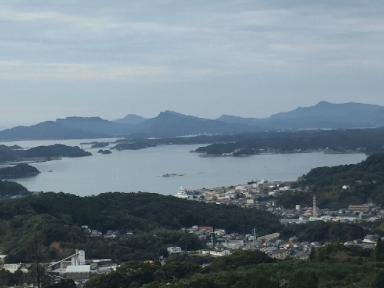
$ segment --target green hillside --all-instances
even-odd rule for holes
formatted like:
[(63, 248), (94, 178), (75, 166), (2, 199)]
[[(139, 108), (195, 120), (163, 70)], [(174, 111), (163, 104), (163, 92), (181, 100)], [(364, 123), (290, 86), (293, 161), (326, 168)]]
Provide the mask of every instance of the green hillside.
[(277, 199), (285, 206), (290, 206), (296, 204), (311, 205), (312, 197), (313, 193), (317, 195), (319, 206), (323, 208), (344, 208), (351, 204), (359, 204), (371, 202), (380, 205), (384, 205), (384, 153), (370, 155), (366, 160), (358, 164), (337, 166), (333, 167), (322, 167), (313, 169), (307, 174), (300, 178), (296, 185), (304, 192), (293, 192), (282, 195)]
[[(182, 245), (185, 249), (200, 248), (197, 240), (189, 234), (181, 232), (181, 228), (196, 225), (208, 225), (225, 229), (230, 232), (249, 232), (255, 227), (262, 233), (274, 232), (281, 228), (278, 219), (271, 214), (253, 209), (244, 209), (236, 207), (212, 205), (178, 199), (174, 197), (145, 193), (110, 193), (87, 197), (79, 197), (74, 195), (59, 193), (41, 193), (18, 199), (0, 201), (0, 244), (14, 261), (30, 259), (34, 257), (32, 248), (36, 240), (41, 246), (41, 258), (46, 259), (60, 257), (67, 249), (80, 248), (86, 249), (89, 256), (110, 258), (112, 254), (116, 260), (145, 259), (158, 256), (159, 251), (167, 245)], [(87, 225), (91, 228), (104, 232), (111, 230), (126, 232), (131, 231), (134, 235), (126, 239), (106, 240), (102, 238), (88, 238), (81, 229), (80, 225)]]

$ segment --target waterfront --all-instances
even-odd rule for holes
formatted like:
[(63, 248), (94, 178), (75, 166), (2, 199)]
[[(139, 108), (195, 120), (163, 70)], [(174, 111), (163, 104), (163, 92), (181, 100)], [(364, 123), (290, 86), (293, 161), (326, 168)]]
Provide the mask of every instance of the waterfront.
[[(287, 154), (269, 154), (235, 158), (231, 157), (201, 157), (189, 151), (196, 149), (199, 145), (170, 145), (139, 150), (115, 151), (109, 155), (102, 155), (97, 153), (97, 149), (88, 149), (86, 145), (82, 147), (92, 152), (93, 156), (81, 158), (68, 158), (34, 164), (42, 173), (36, 177), (23, 179), (17, 181), (32, 191), (50, 191), (71, 193), (83, 196), (113, 191), (130, 192), (143, 191), (175, 195), (180, 185), (192, 189), (197, 188), (223, 186), (244, 182), (255, 179), (280, 180), (285, 181), (294, 180), (314, 167), (356, 163), (365, 159), (365, 154), (335, 154), (313, 153)], [(29, 141), (10, 143), (6, 145), (18, 144), (25, 148), (42, 145), (46, 145), (59, 142), (68, 145), (80, 145), (88, 140), (73, 140), (69, 141)], [(184, 175), (171, 177), (162, 177), (165, 173)]]

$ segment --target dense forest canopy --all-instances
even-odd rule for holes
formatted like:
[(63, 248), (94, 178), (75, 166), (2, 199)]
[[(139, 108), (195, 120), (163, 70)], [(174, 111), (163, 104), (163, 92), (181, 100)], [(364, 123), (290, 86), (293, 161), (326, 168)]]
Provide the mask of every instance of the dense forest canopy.
[(12, 146), (0, 145), (0, 162), (10, 162), (28, 160), (39, 158), (49, 158), (72, 157), (80, 157), (93, 155), (91, 153), (84, 150), (76, 146), (69, 146), (61, 144), (55, 144), (53, 145), (43, 146), (39, 146), (28, 149), (23, 149), (18, 146)]
[(172, 257), (163, 266), (158, 263), (146, 263), (130, 262), (120, 267), (117, 271), (105, 276), (97, 277), (86, 284), (86, 288), (131, 288), (136, 287), (157, 288), (161, 287), (182, 288), (247, 288), (251, 287), (274, 288), (278, 287), (297, 288), (337, 287), (342, 288), (350, 288), (354, 287), (365, 288), (376, 288), (383, 287), (384, 267), (380, 259), (375, 259), (375, 253), (352, 247), (348, 248), (341, 245), (332, 245), (313, 251), (311, 261), (290, 260), (286, 261), (274, 261), (263, 253), (256, 251), (239, 251), (230, 256), (219, 258), (203, 258), (183, 255)]
[(30, 193), (26, 188), (19, 184), (14, 182), (4, 181), (0, 180), (0, 199), (5, 199), (14, 197), (21, 196), (29, 195)]
[(20, 163), (14, 166), (4, 167), (0, 168), (0, 179), (15, 179), (19, 178), (30, 177), (38, 175), (40, 172), (38, 169), (28, 164), (24, 163)]
[(384, 153), (380, 153), (369, 156), (365, 161), (357, 164), (315, 168), (298, 180), (297, 185), (303, 191), (282, 193), (278, 198), (278, 202), (285, 206), (292, 206), (294, 202), (297, 204), (310, 205), (313, 193), (317, 195), (318, 201), (320, 207), (337, 208), (344, 208), (351, 204), (361, 204), (371, 202), (380, 205), (384, 205)]
[[(0, 246), (4, 248), (13, 260), (31, 259), (32, 255), (29, 248), (36, 239), (42, 244), (43, 256), (46, 259), (58, 257), (68, 249), (84, 247), (91, 256), (109, 258), (112, 254), (117, 260), (144, 259), (158, 256), (161, 249), (167, 246), (179, 245), (186, 249), (194, 249), (203, 247), (193, 236), (181, 231), (181, 228), (195, 225), (208, 226), (225, 229), (230, 232), (250, 233), (255, 226), (262, 233), (269, 233), (278, 231), (281, 227), (277, 218), (271, 214), (254, 209), (247, 209), (231, 206), (207, 204), (178, 199), (174, 197), (145, 193), (107, 193), (96, 196), (82, 197), (61, 193), (39, 193), (21, 198), (4, 200), (0, 202)], [(134, 232), (133, 236), (123, 240), (107, 241), (103, 239), (89, 239), (81, 229), (81, 225), (87, 225), (91, 228), (104, 232), (111, 230), (126, 232)], [(59, 243), (63, 246), (57, 252), (50, 249), (52, 243)]]
[(95, 196), (83, 197), (61, 193), (42, 193), (28, 197), (0, 203), (0, 218), (13, 217), (21, 214), (30, 213), (39, 215), (43, 214), (58, 218), (69, 217), (72, 222), (78, 225), (88, 225), (101, 231), (113, 229), (147, 230), (158, 227), (177, 229), (194, 225), (208, 225), (226, 229), (230, 232), (250, 232), (256, 224), (260, 231), (270, 232), (279, 227), (277, 218), (266, 212), (254, 209), (248, 209), (231, 206), (207, 204), (178, 199), (174, 197), (148, 193), (106, 193)]

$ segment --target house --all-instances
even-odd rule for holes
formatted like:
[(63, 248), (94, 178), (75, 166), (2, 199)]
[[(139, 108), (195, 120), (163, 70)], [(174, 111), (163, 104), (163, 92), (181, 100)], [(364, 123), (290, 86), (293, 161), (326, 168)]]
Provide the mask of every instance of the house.
[(262, 243), (265, 243), (276, 240), (280, 237), (280, 233), (272, 233), (274, 234), (269, 234), (264, 236), (258, 237), (257, 240)]
[(21, 264), (21, 263), (19, 264), (3, 264), (3, 265), (2, 269), (7, 271), (13, 274), (18, 271), (20, 271), (25, 274), (29, 272), (29, 266), (28, 268), (26, 264)]
[(90, 234), (90, 237), (102, 237), (103, 234), (101, 234), (103, 233), (97, 230), (92, 230)]
[(182, 253), (182, 249), (179, 247), (169, 247), (168, 246), (167, 251), (170, 255), (174, 254), (178, 254)]
[(118, 234), (118, 232), (110, 230), (108, 230), (104, 236), (104, 238), (109, 239), (113, 239), (117, 238)]
[(220, 237), (224, 236), (225, 234), (226, 236), (226, 230), (224, 229), (215, 229), (214, 232), (215, 236)]
[(202, 250), (200, 251), (201, 255), (209, 255), (213, 257), (222, 257), (231, 255), (231, 252), (228, 250), (224, 250), (218, 251), (220, 250)]
[(348, 210), (355, 213), (365, 213), (369, 212), (370, 208), (368, 204), (364, 204), (360, 205), (349, 205)]
[(197, 228), (197, 232), (199, 233), (206, 234), (210, 234), (214, 233), (214, 228), (210, 226), (200, 226)]
[(238, 250), (244, 247), (244, 240), (230, 240), (223, 243), (222, 242), (222, 246), (228, 249), (233, 250)]
[(231, 255), (231, 252), (229, 250), (215, 251), (211, 250), (209, 254), (214, 257), (222, 257)]
[(281, 260), (285, 260), (290, 255), (290, 251), (288, 250), (281, 249), (279, 250), (274, 251), (268, 255), (270, 256), (270, 257), (274, 259)]

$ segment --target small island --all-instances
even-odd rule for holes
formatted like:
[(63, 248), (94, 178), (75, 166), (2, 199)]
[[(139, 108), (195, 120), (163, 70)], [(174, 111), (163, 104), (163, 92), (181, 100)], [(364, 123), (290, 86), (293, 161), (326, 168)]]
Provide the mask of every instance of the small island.
[(156, 143), (152, 143), (152, 141), (148, 140), (143, 140), (139, 141), (134, 141), (120, 142), (113, 148), (120, 151), (125, 150), (138, 150), (147, 148), (156, 147), (157, 145)]
[(107, 149), (100, 149), (98, 152), (99, 154), (108, 155), (108, 154), (112, 154), (112, 151)]
[(45, 161), (55, 159), (59, 159), (63, 157), (71, 157), (69, 158), (91, 156), (92, 154), (84, 150), (77, 146), (69, 146), (61, 144), (56, 144), (54, 145), (44, 146), (40, 146), (28, 149), (17, 149), (13, 146), (0, 145), (0, 162), (12, 162), (12, 163), (24, 161)]
[(43, 158), (50, 158), (50, 157), (54, 158), (69, 157), (69, 158), (80, 157), (91, 156), (91, 153), (84, 150), (77, 146), (69, 146), (61, 144), (53, 144), (55, 145), (44, 146), (40, 146), (26, 150), (20, 151), (22, 156), (30, 158), (42, 157)]
[(111, 144), (108, 142), (94, 142), (92, 143), (91, 144), (91, 148), (104, 148), (109, 146)]
[(5, 179), (16, 179), (30, 177), (37, 176), (40, 172), (38, 169), (28, 164), (23, 163), (13, 166), (1, 168), (0, 169), (0, 179), (4, 180)]
[(163, 174), (162, 177), (164, 178), (177, 177), (181, 177), (185, 176), (185, 174), (171, 173), (165, 173), (167, 174)]

